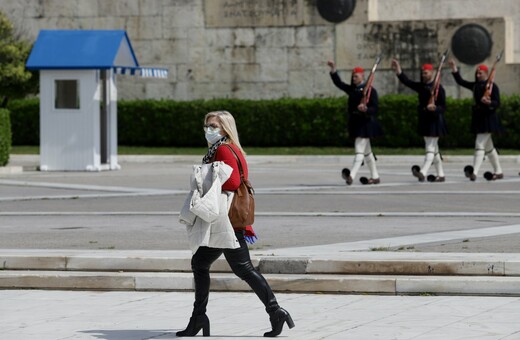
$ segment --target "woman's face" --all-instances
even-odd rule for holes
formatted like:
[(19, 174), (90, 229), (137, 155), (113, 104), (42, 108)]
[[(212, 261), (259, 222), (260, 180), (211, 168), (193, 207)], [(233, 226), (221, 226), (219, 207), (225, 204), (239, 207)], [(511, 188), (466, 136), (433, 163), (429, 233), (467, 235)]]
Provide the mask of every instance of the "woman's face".
[(204, 127), (206, 128), (210, 128), (214, 130), (218, 128), (219, 130), (220, 128), (220, 134), (223, 136), (227, 135), (226, 134), (221, 125), (217, 116), (213, 116), (208, 118)]

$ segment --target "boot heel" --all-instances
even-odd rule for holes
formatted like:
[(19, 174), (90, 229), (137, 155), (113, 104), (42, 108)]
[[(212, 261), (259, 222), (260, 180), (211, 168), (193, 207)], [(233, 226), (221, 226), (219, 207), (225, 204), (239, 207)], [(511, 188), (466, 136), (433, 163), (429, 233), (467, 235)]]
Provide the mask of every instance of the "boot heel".
[(287, 317), (286, 323), (287, 322), (288, 327), (291, 329), (295, 327), (295, 325), (293, 321), (291, 316), (289, 314)]
[(205, 314), (203, 315), (192, 316), (185, 330), (177, 332), (176, 335), (178, 337), (192, 337), (197, 335), (202, 328), (203, 332), (203, 336), (210, 336), (210, 323), (208, 318)]
[(280, 307), (275, 311), (270, 313), (270, 319), (272, 330), (269, 332), (264, 333), (264, 337), (275, 337), (282, 333), (283, 327), (286, 322), (290, 329), (295, 326), (293, 321), (290, 315), (287, 311)]
[(203, 326), (203, 336), (208, 337), (210, 336), (210, 327), (209, 323)]

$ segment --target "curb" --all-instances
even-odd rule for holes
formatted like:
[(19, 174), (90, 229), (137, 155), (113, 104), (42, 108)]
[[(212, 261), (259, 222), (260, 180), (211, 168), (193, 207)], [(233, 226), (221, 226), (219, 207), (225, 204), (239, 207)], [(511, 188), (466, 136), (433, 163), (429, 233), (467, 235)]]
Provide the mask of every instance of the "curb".
[[(247, 158), (249, 164), (290, 163), (303, 163), (319, 161), (333, 163), (351, 163), (353, 155), (269, 155), (265, 156), (261, 155), (249, 155)], [(202, 155), (118, 155), (118, 161), (122, 163), (200, 163)], [(422, 161), (425, 155), (407, 156), (409, 155), (381, 155), (377, 158), (385, 162), (398, 164)], [(11, 163), (30, 163), (39, 164), (39, 155), (10, 155)], [(471, 163), (473, 159), (473, 155), (443, 155), (444, 162), (448, 163), (453, 162), (464, 162)], [(500, 162), (520, 164), (520, 156), (510, 155), (500, 155)]]
[[(423, 294), (520, 295), (520, 256), (515, 254), (484, 254), (400, 253), (378, 254), (367, 252), (341, 253), (342, 258), (297, 256), (293, 257), (252, 256), (253, 265), (263, 273), (275, 291), (280, 292), (330, 293), (411, 294)], [(89, 255), (89, 251), (58, 251), (32, 250), (0, 250), (0, 288), (5, 289), (17, 288), (103, 290), (168, 291), (193, 291), (193, 283), (189, 252), (161, 251), (150, 252), (140, 251), (99, 251)], [(212, 267), (212, 289), (219, 291), (248, 291), (249, 287), (232, 273), (226, 261), (219, 258)]]
[[(331, 274), (354, 275), (395, 275), (466, 276), (520, 276), (520, 257), (512, 254), (473, 254), (399, 253), (377, 254), (360, 252), (342, 253), (341, 257), (299, 256), (262, 256), (251, 254), (252, 264), (264, 274)], [(84, 251), (73, 252), (64, 250), (64, 255), (36, 251), (31, 254), (0, 250), (0, 270), (33, 270), (103, 272), (118, 271), (141, 272), (191, 272), (191, 257), (188, 253), (165, 252), (161, 257), (160, 252), (146, 256), (141, 252), (135, 253), (131, 251), (114, 254), (108, 252), (89, 255)], [(231, 269), (222, 257), (213, 264), (212, 271), (231, 273)]]
[[(433, 294), (486, 295), (515, 296), (520, 295), (520, 277), (492, 277), (470, 276), (463, 277), (431, 276), (397, 276), (389, 275), (385, 276), (369, 275), (332, 275), (264, 274), (274, 291), (288, 293), (335, 293), (348, 294), (357, 293), (398, 295), (403, 294)], [(193, 278), (191, 273), (181, 273), (91, 272), (35, 271), (1, 271), (0, 276), (0, 289), (45, 289), (90, 290), (156, 291), (193, 291)], [(246, 283), (234, 275), (225, 273), (213, 273), (211, 284), (212, 290), (233, 292), (240, 291), (251, 291)]]
[(23, 167), (21, 166), (7, 166), (3, 167), (0, 167), (0, 175), (13, 174), (19, 174), (23, 172)]

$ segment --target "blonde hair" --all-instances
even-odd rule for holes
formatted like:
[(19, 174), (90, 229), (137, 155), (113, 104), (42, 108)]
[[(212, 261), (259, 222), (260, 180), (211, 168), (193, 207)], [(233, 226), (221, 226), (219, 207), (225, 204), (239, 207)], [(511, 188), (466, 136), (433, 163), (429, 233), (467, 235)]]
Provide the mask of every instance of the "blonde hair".
[(236, 145), (245, 157), (246, 154), (241, 145), (239, 140), (238, 133), (235, 120), (231, 113), (227, 111), (214, 111), (206, 114), (204, 120), (204, 124), (206, 124), (208, 120), (212, 117), (217, 117), (218, 120), (222, 127), (223, 132), (227, 135), (230, 144)]

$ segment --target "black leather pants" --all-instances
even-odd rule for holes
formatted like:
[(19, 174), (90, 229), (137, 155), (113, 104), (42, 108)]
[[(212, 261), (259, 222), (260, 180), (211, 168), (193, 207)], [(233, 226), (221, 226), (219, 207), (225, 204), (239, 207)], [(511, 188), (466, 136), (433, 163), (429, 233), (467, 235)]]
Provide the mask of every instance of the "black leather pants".
[(205, 314), (209, 296), (210, 282), (210, 278), (209, 271), (212, 264), (215, 261), (223, 254), (233, 271), (238, 277), (247, 282), (265, 306), (267, 313), (272, 313), (277, 310), (279, 306), (270, 286), (265, 279), (254, 267), (251, 262), (249, 251), (242, 230), (235, 233), (240, 244), (240, 248), (234, 249), (225, 249), (204, 247), (200, 247), (192, 257), (191, 264), (194, 276), (195, 286), (195, 298), (193, 315), (198, 315)]

